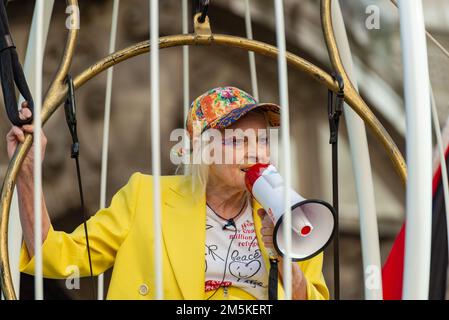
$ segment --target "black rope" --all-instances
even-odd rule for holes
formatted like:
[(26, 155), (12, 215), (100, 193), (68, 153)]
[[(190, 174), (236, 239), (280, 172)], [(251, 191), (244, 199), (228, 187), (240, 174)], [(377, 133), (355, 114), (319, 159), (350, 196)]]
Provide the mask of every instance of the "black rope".
[(278, 264), (279, 260), (276, 258), (271, 258), (270, 256), (270, 267), (269, 274), (268, 299), (271, 300), (278, 300)]
[(17, 100), (16, 96), (15, 85), (20, 93), (28, 103), (28, 107), (33, 115), (34, 111), (34, 103), (21, 66), (12, 37), (9, 30), (9, 25), (4, 0), (0, 0), (0, 77), (4, 99), (4, 103), (8, 117), (12, 124), (17, 126), (21, 126), (32, 122), (33, 116), (23, 121), (19, 116)]
[(203, 23), (205, 22), (206, 17), (208, 13), (208, 11), (210, 0), (193, 0), (193, 6), (192, 4), (193, 12), (193, 16), (194, 16), (199, 13), (201, 13), (200, 17), (198, 17), (198, 22)]
[(96, 287), (95, 280), (93, 274), (92, 262), (90, 249), (88, 232), (87, 223), (87, 218), (85, 210), (85, 204), (84, 199), (83, 190), (79, 160), (79, 142), (77, 134), (76, 109), (73, 80), (69, 74), (66, 80), (68, 87), (68, 91), (67, 98), (64, 105), (65, 111), (66, 119), (72, 139), (71, 154), (71, 158), (75, 158), (77, 176), (79, 192), (80, 195), (81, 209), (83, 215), (84, 233), (85, 231), (86, 242), (89, 264), (90, 273), (90, 277), (92, 281), (92, 298), (95, 299), (96, 295)]
[(332, 177), (333, 199), (333, 206), (335, 210), (335, 223), (333, 243), (334, 259), (334, 300), (340, 300), (340, 270), (339, 247), (339, 210), (338, 165), (338, 134), (340, 115), (341, 117), (344, 98), (344, 82), (341, 76), (338, 74), (333, 73), (332, 77), (338, 82), (339, 89), (335, 98), (333, 91), (329, 89), (328, 92), (328, 114), (330, 130), (330, 138), (329, 143), (332, 144)]

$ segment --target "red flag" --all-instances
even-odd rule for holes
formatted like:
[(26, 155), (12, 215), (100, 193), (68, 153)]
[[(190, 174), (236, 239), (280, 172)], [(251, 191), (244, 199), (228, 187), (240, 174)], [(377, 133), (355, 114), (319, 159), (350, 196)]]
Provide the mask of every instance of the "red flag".
[[(405, 221), (399, 233), (396, 238), (390, 253), (383, 267), (382, 272), (383, 296), (384, 300), (398, 300), (402, 299), (403, 276), (405, 249)], [(441, 163), (437, 168), (434, 173), (432, 184), (432, 189), (434, 198), (442, 182), (441, 177)], [(446, 162), (448, 161), (449, 145), (446, 144), (445, 156)], [(442, 241), (445, 241), (446, 233), (444, 233)], [(437, 210), (434, 206), (433, 211)], [(442, 206), (444, 206), (444, 202), (442, 202)], [(434, 240), (434, 236), (432, 236), (432, 240)]]

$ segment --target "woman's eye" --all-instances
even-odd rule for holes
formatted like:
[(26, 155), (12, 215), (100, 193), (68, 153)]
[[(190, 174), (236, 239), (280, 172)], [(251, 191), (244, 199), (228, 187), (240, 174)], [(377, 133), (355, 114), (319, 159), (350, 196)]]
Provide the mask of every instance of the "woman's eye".
[(243, 138), (234, 138), (232, 139), (223, 140), (222, 143), (222, 144), (226, 146), (233, 146), (237, 147), (242, 146), (245, 144), (245, 139)]
[(264, 137), (260, 137), (258, 140), (259, 143), (262, 144), (268, 144), (268, 138)]
[(244, 145), (245, 141), (246, 140), (242, 138), (238, 138), (234, 140), (234, 145), (236, 146), (240, 146)]
[(234, 143), (233, 139), (229, 139), (227, 140), (223, 140), (222, 143), (223, 145), (228, 146), (232, 146)]

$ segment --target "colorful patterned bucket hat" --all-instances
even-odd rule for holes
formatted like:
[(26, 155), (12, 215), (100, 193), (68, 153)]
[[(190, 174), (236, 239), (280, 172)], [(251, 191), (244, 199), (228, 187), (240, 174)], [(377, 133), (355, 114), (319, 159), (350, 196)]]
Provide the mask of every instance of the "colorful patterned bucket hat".
[(276, 127), (280, 125), (280, 109), (278, 105), (271, 103), (259, 103), (248, 93), (235, 87), (218, 87), (210, 90), (200, 96), (194, 100), (189, 110), (186, 123), (186, 127), (192, 139), (193, 133), (197, 134), (201, 134), (206, 130), (210, 128), (222, 129), (227, 127), (252, 110), (257, 109), (265, 110), (270, 126)]

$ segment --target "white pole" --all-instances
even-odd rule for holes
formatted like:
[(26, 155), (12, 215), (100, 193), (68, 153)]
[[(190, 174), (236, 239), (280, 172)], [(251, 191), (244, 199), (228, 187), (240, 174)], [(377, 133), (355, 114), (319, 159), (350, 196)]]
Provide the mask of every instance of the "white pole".
[[(190, 103), (189, 92), (189, 48), (187, 45), (183, 47), (183, 101), (184, 119), (187, 119), (187, 115), (189, 108)], [(188, 11), (188, 4), (187, 0), (182, 0), (182, 34), (188, 34), (188, 20), (189, 16)]]
[(42, 126), (41, 118), (42, 100), (42, 91), (43, 47), (42, 43), (43, 39), (43, 24), (44, 4), (44, 0), (36, 0), (36, 31), (35, 35), (36, 39), (36, 59), (34, 67), (35, 86), (33, 94), (34, 100), (34, 188), (34, 217), (35, 271), (35, 300), (43, 300), (43, 281), (42, 258), (42, 170), (41, 140)]
[[(438, 149), (440, 158), (441, 172), (441, 176), (443, 187), (444, 201), (446, 216), (447, 230), (449, 230), (449, 218), (448, 220), (449, 212), (449, 187), (445, 154), (445, 147), (443, 146), (441, 130), (439, 123), (438, 114), (434, 95), (433, 90), (431, 85), (429, 85), (430, 89), (432, 116), (437, 144)], [(449, 249), (449, 233), (447, 238), (448, 244)]]
[(162, 262), (161, 206), (160, 175), (161, 175), (160, 134), (160, 115), (159, 110), (160, 106), (159, 95), (159, 16), (158, 0), (150, 0), (150, 45), (151, 91), (151, 138), (152, 160), (153, 190), (153, 203), (154, 225), (154, 257), (155, 277), (154, 281), (156, 290), (155, 298), (159, 300), (163, 299)]
[[(252, 51), (248, 51), (249, 59), (250, 73), (251, 77), (252, 93), (254, 97), (258, 102), (259, 100), (259, 95), (257, 77), (255, 57), (255, 53)], [(249, 0), (245, 0), (245, 21), (246, 35), (248, 39), (252, 40), (253, 38), (252, 25), (251, 20), (250, 5)]]
[[(356, 185), (356, 189), (360, 218), (360, 229), (362, 249), (364, 277), (365, 299), (372, 300), (382, 300), (382, 294), (381, 267), (381, 262), (378, 229), (372, 174), (365, 125), (362, 119), (345, 103), (344, 106), (345, 119), (348, 131), (353, 169)], [(332, 1), (332, 20), (337, 44), (344, 67), (353, 85), (358, 91), (357, 80), (355, 75), (351, 52), (346, 32), (339, 1)]]
[[(183, 46), (183, 110), (184, 128), (185, 130), (186, 121), (190, 104), (189, 90), (190, 86), (189, 77), (189, 46)], [(189, 26), (188, 1), (186, 0), (182, 0), (182, 34), (188, 34), (189, 31), (188, 26)], [(186, 151), (189, 147), (189, 140), (186, 135), (184, 138), (185, 143), (184, 148)], [(186, 170), (184, 170), (185, 175)]]
[[(24, 62), (23, 69), (25, 74), (27, 78), (27, 83), (31, 91), (35, 86), (35, 75), (33, 75), (36, 58), (36, 43), (35, 32), (37, 21), (37, 8), (35, 8), (32, 20), (30, 31), (30, 35), (28, 40), (27, 49)], [(43, 27), (42, 54), (44, 53), (50, 23), (54, 4), (54, 0), (45, 0), (44, 3)], [(20, 103), (24, 100), (22, 96), (20, 98)]]
[[(102, 151), (101, 174), (100, 197), (100, 209), (105, 208), (106, 204), (107, 175), (108, 159), (109, 134), (110, 124), (111, 99), (112, 95), (113, 66), (107, 69), (107, 80), (106, 87), (105, 106), (103, 135)], [(113, 4), (111, 28), (109, 44), (109, 54), (115, 53), (119, 6), (120, 0), (114, 0)], [(98, 285), (97, 296), (98, 300), (104, 300), (104, 274), (100, 274), (98, 277)]]
[[(426, 35), (434, 44), (445, 56), (449, 58), (449, 51), (437, 40), (435, 38), (431, 33), (426, 30)], [(396, 7), (398, 6), (397, 1), (398, 0), (390, 0)]]
[(403, 299), (428, 299), (431, 246), (432, 178), (432, 148), (429, 79), (427, 51), (423, 13), (421, 0), (399, 0), (400, 25), (404, 70), (404, 89), (406, 112), (407, 134), (406, 144), (407, 154), (408, 178), (406, 194), (406, 240), (404, 270)]
[(292, 247), (291, 228), (291, 209), (290, 204), (291, 194), (290, 190), (291, 186), (291, 159), (290, 140), (289, 117), (288, 79), (287, 70), (286, 47), (285, 33), (284, 16), (283, 0), (274, 0), (275, 8), (276, 34), (278, 51), (278, 72), (279, 90), (281, 113), (281, 128), (282, 150), (283, 155), (282, 164), (280, 169), (285, 180), (284, 209), (283, 228), (286, 254), (283, 259), (283, 284), (285, 292), (285, 300), (292, 300), (292, 284), (291, 251)]
[[(10, 217), (8, 229), (8, 249), (10, 265), (15, 291), (18, 298), (20, 298), (20, 274), (19, 267), (20, 253), (22, 242), (22, 228), (21, 228), (19, 211), (17, 193), (15, 188), (14, 190), (10, 212)], [(36, 16), (37, 12), (35, 9), (33, 16), (28, 40), (27, 49), (24, 62), (23, 69), (30, 91), (33, 92), (35, 87), (34, 80), (33, 67), (36, 56), (35, 40)], [(54, 4), (54, 0), (49, 0), (44, 2), (44, 14), (43, 18), (44, 22), (43, 33), (43, 41), (42, 48), (45, 48), (50, 21)], [(19, 106), (25, 100), (21, 96), (19, 100)]]

